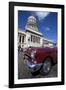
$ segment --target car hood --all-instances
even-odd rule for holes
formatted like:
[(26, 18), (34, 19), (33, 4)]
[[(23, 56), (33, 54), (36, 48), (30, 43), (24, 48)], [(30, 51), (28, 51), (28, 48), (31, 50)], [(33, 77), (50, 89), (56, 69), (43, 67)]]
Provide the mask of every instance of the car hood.
[(25, 53), (30, 54), (31, 54), (32, 51), (41, 52), (46, 52), (50, 49), (52, 48), (47, 47), (43, 48), (45, 47), (33, 47), (31, 48), (27, 48), (25, 52)]

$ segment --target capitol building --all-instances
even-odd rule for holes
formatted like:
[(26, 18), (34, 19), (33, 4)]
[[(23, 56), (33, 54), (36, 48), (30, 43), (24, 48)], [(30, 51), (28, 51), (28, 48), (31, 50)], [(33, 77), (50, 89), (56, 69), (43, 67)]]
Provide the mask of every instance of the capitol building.
[(50, 40), (49, 40), (45, 38), (44, 37), (42, 33), (40, 32), (39, 32), (36, 20), (37, 19), (33, 16), (29, 16), (26, 23), (25, 28), (25, 30), (20, 30), (19, 28), (18, 33), (18, 46), (22, 47), (20, 48), (34, 47), (53, 47), (55, 43)]

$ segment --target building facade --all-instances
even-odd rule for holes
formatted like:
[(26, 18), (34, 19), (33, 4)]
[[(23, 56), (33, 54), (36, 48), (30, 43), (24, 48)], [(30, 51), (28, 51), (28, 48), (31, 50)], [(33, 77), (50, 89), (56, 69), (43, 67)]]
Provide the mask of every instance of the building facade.
[(39, 31), (37, 25), (36, 18), (34, 16), (30, 16), (30, 18), (29, 16), (26, 24), (25, 29), (26, 30), (18, 30), (18, 46), (20, 46), (22, 48), (31, 47), (29, 46), (34, 47), (50, 47), (48, 46), (52, 47), (54, 44), (52, 41), (45, 38), (44, 37), (42, 33), (40, 32)]

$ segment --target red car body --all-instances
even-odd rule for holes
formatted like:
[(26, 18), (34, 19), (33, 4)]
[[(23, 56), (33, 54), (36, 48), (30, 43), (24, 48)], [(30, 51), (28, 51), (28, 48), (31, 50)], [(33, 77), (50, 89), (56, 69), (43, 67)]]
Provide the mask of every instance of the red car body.
[[(38, 70), (40, 66), (41, 67), (42, 66), (45, 60), (46, 60), (46, 62), (48, 57), (50, 59), (52, 64), (58, 63), (57, 62), (57, 47), (52, 47), (54, 48), (46, 47), (44, 48), (40, 47), (42, 48), (36, 47), (30, 47), (32, 48), (28, 48), (24, 53), (24, 55), (29, 63), (28, 65), (27, 63), (28, 67), (32, 70), (30, 71), (34, 71), (33, 72)], [(33, 70), (36, 66), (38, 69), (34, 70)], [(35, 67), (30, 66), (33, 65)]]

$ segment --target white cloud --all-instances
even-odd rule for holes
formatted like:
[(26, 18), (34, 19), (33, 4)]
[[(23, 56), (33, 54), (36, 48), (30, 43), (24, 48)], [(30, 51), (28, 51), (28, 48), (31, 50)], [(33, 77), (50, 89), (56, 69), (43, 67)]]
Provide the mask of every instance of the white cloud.
[(46, 31), (50, 31), (50, 28), (48, 27), (45, 28)]
[(34, 14), (36, 14), (37, 17), (38, 15), (38, 19), (41, 20), (48, 16), (49, 14), (49, 12), (44, 12), (38, 11)]

